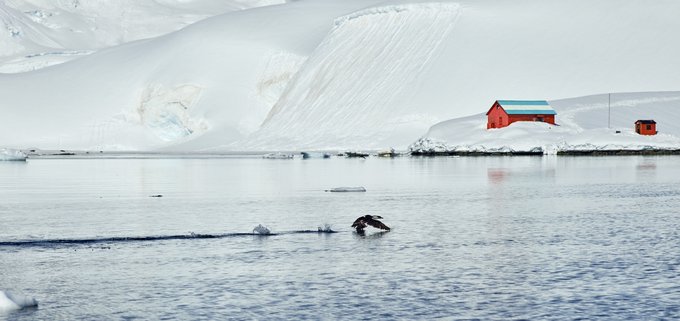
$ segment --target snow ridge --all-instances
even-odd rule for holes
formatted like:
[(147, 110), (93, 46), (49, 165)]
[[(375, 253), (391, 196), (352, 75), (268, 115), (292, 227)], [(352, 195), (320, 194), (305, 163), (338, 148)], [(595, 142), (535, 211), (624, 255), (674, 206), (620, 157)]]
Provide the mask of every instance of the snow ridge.
[(454, 13), (460, 9), (460, 5), (456, 3), (449, 3), (434, 2), (430, 3), (404, 4), (367, 8), (341, 17), (336, 18), (334, 22), (334, 27), (337, 28), (353, 19), (364, 18), (371, 15), (376, 15), (396, 13), (400, 13), (404, 11), (423, 10), (449, 11)]

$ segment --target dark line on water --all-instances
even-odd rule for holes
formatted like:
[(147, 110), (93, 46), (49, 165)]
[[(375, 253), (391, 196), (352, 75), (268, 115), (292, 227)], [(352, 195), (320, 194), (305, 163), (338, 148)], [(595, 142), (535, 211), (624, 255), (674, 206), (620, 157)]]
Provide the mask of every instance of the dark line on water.
[(115, 237), (92, 238), (76, 239), (50, 239), (28, 240), (6, 241), (0, 242), (0, 247), (53, 247), (63, 245), (88, 245), (104, 243), (150, 242), (154, 241), (177, 240), (212, 239), (217, 239), (233, 237), (266, 237), (290, 234), (330, 234), (337, 233), (337, 231), (327, 230), (300, 230), (284, 232), (264, 234), (252, 233), (237, 233), (215, 234), (197, 234), (193, 233), (189, 234), (177, 235), (147, 236)]

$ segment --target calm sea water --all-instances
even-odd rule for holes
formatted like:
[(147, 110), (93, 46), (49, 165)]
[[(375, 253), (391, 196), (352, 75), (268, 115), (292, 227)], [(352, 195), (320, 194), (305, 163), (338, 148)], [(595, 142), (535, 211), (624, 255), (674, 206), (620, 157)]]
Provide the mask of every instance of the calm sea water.
[[(0, 314), (0, 320), (205, 320), (250, 319), (287, 320), (450, 319), (649, 320), (680, 318), (680, 157), (466, 157), (437, 158), (273, 160), (249, 158), (205, 159), (36, 159), (24, 163), (0, 162), (0, 289), (27, 295), (39, 300), (39, 308)], [(367, 213), (381, 215), (393, 231), (359, 236), (349, 228), (355, 218)], [(341, 186), (365, 186), (367, 193), (328, 193), (323, 190)], [(249, 232), (260, 223), (279, 235), (261, 236), (231, 234)], [(288, 233), (310, 230), (329, 223), (338, 234)], [(182, 238), (192, 233), (217, 236), (213, 238)]]

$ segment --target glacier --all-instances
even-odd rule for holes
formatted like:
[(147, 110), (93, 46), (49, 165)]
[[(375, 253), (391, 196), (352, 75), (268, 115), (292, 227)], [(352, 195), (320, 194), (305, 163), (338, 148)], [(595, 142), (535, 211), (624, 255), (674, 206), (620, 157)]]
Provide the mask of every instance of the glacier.
[[(220, 7), (216, 1), (162, 1), (170, 5), (161, 11), (132, 1), (120, 2), (116, 10), (130, 9), (140, 21), (118, 30), (108, 20), (83, 26), (93, 14), (65, 7), (50, 7), (51, 2), (14, 0), (0, 5), (0, 18), (6, 28), (0, 32), (0, 43), (5, 51), (0, 60), (0, 146), (10, 148), (130, 151), (232, 151), (405, 149), (429, 131), (449, 145), (469, 143), (440, 137), (430, 127), (451, 119), (465, 119), (484, 111), (495, 99), (545, 99), (554, 101), (605, 93), (667, 92), (678, 90), (680, 22), (674, 16), (680, 9), (678, 1), (593, 1), (521, 0), (516, 1), (470, 0), (428, 2), (413, 0), (373, 0), (232, 1)], [(74, 27), (107, 29), (106, 43), (92, 42), (94, 31), (78, 37), (63, 27), (71, 21)], [(20, 66), (32, 59), (54, 59), (42, 64)], [(157, 19), (169, 22), (165, 26), (146, 30)], [(131, 32), (124, 38), (123, 29)]]

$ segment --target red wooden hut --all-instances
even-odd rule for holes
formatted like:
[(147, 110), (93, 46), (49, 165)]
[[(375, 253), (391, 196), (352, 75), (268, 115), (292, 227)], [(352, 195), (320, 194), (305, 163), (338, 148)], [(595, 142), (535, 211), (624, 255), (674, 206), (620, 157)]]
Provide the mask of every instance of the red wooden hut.
[(656, 127), (656, 122), (653, 120), (637, 120), (635, 123), (635, 132), (641, 135), (655, 135), (657, 134)]
[(497, 100), (486, 114), (487, 116), (487, 129), (494, 128), (500, 128), (505, 127), (516, 121), (523, 121), (546, 122), (554, 125), (556, 112), (545, 100), (532, 101), (522, 100)]

